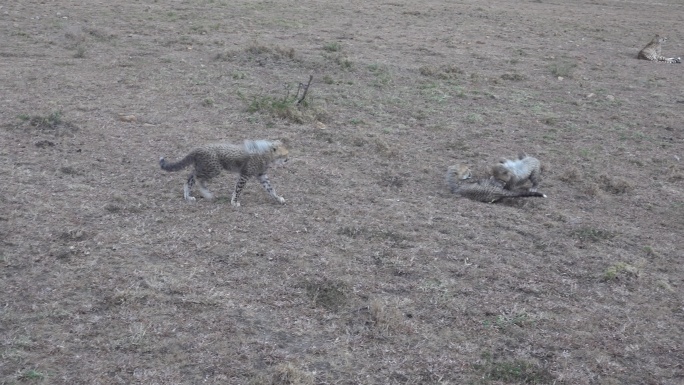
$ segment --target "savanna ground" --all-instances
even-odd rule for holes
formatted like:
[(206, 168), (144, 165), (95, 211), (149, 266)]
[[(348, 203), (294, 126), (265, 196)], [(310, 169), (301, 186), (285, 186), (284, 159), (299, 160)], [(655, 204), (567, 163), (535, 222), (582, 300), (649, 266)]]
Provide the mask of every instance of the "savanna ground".
[[(684, 241), (684, 66), (636, 61), (636, 53), (658, 32), (669, 36), (664, 55), (684, 57), (684, 7), (679, 0), (637, 1), (600, 0), (323, 2), (319, 1), (43, 1), (3, 2), (0, 8), (0, 175), (3, 181), (0, 199), (0, 383), (110, 384), (681, 384), (684, 380)], [(253, 179), (248, 183), (238, 210), (229, 201), (236, 175), (223, 174), (209, 186), (220, 199), (189, 204), (181, 199), (186, 172), (166, 173), (158, 168), (159, 155), (175, 160), (200, 143), (224, 140), (238, 143), (247, 138), (284, 139), (292, 150), (289, 166), (270, 171), (271, 181), (288, 203), (275, 204)], [(536, 156), (547, 166), (540, 188), (549, 198), (491, 205), (461, 199), (449, 193), (443, 178), (448, 165), (464, 161), (480, 174), (501, 157), (514, 157), (520, 150)], [(304, 102), (293, 105), (298, 85), (315, 76)]]

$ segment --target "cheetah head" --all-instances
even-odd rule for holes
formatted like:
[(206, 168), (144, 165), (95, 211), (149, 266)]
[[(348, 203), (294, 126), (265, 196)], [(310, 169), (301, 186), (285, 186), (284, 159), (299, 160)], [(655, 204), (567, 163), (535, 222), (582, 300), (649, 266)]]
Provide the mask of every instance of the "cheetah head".
[(289, 156), (289, 152), (285, 145), (279, 140), (277, 140), (272, 142), (272, 145), (270, 149), (270, 152), (274, 162), (274, 165), (279, 166), (284, 166), (287, 161)]
[(505, 183), (507, 183), (512, 177), (512, 176), (509, 170), (505, 166), (502, 162), (492, 167), (492, 171), (491, 173), (494, 178), (504, 182)]

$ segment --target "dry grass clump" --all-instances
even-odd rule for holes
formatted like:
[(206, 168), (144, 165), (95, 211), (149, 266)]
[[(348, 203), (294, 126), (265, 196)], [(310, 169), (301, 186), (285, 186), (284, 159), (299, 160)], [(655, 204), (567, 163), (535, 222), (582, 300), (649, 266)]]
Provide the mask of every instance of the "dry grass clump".
[(400, 311), (395, 307), (377, 299), (371, 301), (369, 305), (369, 311), (371, 319), (371, 330), (379, 336), (388, 337), (400, 333), (405, 333), (407, 328), (404, 322), (404, 317)]
[(489, 355), (485, 355), (483, 364), (476, 365), (481, 369), (483, 373), (482, 377), (478, 384), (496, 384), (500, 383), (509, 384), (551, 384), (555, 382), (555, 378), (548, 370), (533, 362), (522, 360), (492, 360)]
[(501, 79), (509, 81), (521, 81), (526, 79), (527, 78), (525, 75), (517, 73), (506, 73), (501, 75)]
[(347, 303), (347, 286), (344, 282), (336, 280), (321, 279), (315, 280), (301, 282), (298, 286), (304, 288), (308, 297), (312, 301), (315, 306), (319, 306), (331, 311), (336, 311), (342, 307)]
[(435, 66), (426, 65), (419, 68), (419, 73), (424, 76), (444, 80), (449, 80), (459, 78), (457, 77), (465, 72), (459, 67), (451, 64)]
[(77, 126), (68, 121), (64, 121), (62, 111), (58, 110), (45, 115), (32, 115), (22, 114), (18, 116), (20, 123), (14, 127), (16, 128), (29, 127), (34, 130), (45, 133), (51, 134), (55, 136), (71, 136), (80, 129)]
[(625, 194), (633, 189), (633, 184), (628, 181), (624, 179), (610, 176), (603, 174), (598, 177), (598, 181), (601, 189), (609, 193), (614, 194)]
[(571, 236), (578, 239), (582, 241), (597, 242), (612, 239), (617, 235), (613, 232), (593, 227), (581, 227), (571, 232)]
[(260, 43), (256, 41), (251, 41), (244, 49), (232, 50), (214, 54), (213, 59), (217, 61), (232, 61), (236, 60), (255, 61), (260, 64), (264, 64), (267, 60), (278, 61), (287, 59), (293, 61), (296, 57), (296, 50), (291, 47), (284, 47), (277, 45), (268, 45)]
[(260, 375), (258, 375), (249, 382), (250, 385), (313, 385), (315, 382), (315, 376), (314, 374), (301, 369), (297, 367), (293, 364), (288, 362), (289, 363), (281, 363), (274, 368), (271, 373)]
[(603, 275), (603, 279), (607, 281), (618, 280), (623, 279), (636, 278), (639, 276), (640, 272), (638, 268), (630, 264), (623, 262), (619, 262), (611, 266), (606, 269)]

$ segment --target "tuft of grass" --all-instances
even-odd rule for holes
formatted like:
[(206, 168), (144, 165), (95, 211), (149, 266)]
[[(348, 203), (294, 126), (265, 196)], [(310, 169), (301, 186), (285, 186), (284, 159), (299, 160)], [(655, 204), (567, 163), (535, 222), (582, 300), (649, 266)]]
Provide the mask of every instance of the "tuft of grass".
[(193, 25), (195, 26), (191, 26), (190, 28), (192, 31), (201, 35), (206, 35), (209, 31), (207, 27), (203, 25)]
[(329, 119), (326, 111), (320, 108), (313, 106), (311, 102), (311, 91), (305, 94), (301, 85), (296, 94), (292, 96), (289, 85), (286, 89), (286, 94), (280, 98), (267, 95), (253, 96), (250, 98), (238, 91), (238, 97), (246, 103), (247, 107), (247, 112), (254, 113), (258, 112), (263, 113), (298, 124), (302, 124), (306, 122), (315, 121), (325, 122)]
[(558, 123), (558, 119), (557, 117), (553, 115), (550, 115), (545, 117), (541, 120), (542, 122), (543, 123), (547, 125), (552, 126), (556, 125)]
[(264, 113), (296, 123), (301, 124), (305, 122), (304, 116), (292, 100), (275, 98), (270, 96), (254, 96), (248, 103), (247, 111), (251, 113), (260, 112)]
[(319, 306), (331, 311), (336, 311), (344, 305), (346, 304), (347, 300), (345, 292), (347, 291), (347, 286), (343, 281), (322, 279), (321, 280), (301, 282), (298, 286), (304, 288), (308, 297), (309, 297), (316, 306)]
[(170, 11), (166, 13), (166, 15), (169, 21), (175, 21), (179, 19), (179, 18), (178, 14), (172, 11)]
[(55, 111), (50, 114), (46, 116), (32, 116), (29, 120), (31, 125), (35, 127), (42, 128), (54, 128), (62, 123), (62, 112), (61, 110)]
[(77, 45), (76, 51), (73, 56), (75, 58), (85, 58), (85, 53), (86, 51), (84, 46), (80, 45), (78, 47)]
[(560, 62), (549, 65), (549, 69), (554, 76), (557, 77), (572, 78), (572, 72), (576, 65), (576, 64), (568, 62)]
[(353, 62), (346, 57), (340, 56), (339, 56), (335, 58), (335, 62), (343, 69), (345, 70), (349, 70), (353, 68)]
[(243, 50), (231, 50), (217, 53), (213, 56), (213, 60), (222, 61), (251, 60), (255, 60), (261, 64), (265, 63), (264, 59), (269, 59), (277, 61), (283, 59), (295, 59), (296, 55), (295, 49), (286, 47), (265, 45), (253, 40)]
[(124, 207), (122, 205), (115, 203), (110, 202), (105, 205), (104, 208), (107, 212), (113, 213), (117, 213), (123, 211)]
[(249, 385), (314, 385), (315, 373), (311, 373), (298, 368), (290, 362), (279, 364), (269, 373), (260, 374), (250, 380)]
[(207, 98), (206, 98), (201, 102), (202, 106), (207, 107), (213, 107), (215, 104), (215, 102), (213, 98), (209, 97)]
[(419, 67), (419, 73), (423, 76), (429, 77), (433, 77), (442, 80), (449, 80), (457, 78), (459, 75), (463, 74), (463, 70), (459, 67), (450, 64), (436, 67), (427, 65)]
[(326, 43), (323, 47), (324, 50), (330, 52), (336, 52), (341, 51), (342, 47), (340, 46), (342, 45), (337, 42), (329, 42), (331, 43)]
[(382, 66), (378, 64), (372, 64), (368, 66), (368, 70), (375, 75), (376, 79), (373, 83), (373, 85), (380, 88), (385, 86), (391, 83), (392, 81), (391, 75), (386, 67)]
[(657, 255), (653, 248), (650, 246), (645, 246), (641, 249), (646, 253), (647, 256), (652, 257), (653, 257)]
[(621, 277), (626, 278), (633, 278), (639, 276), (639, 269), (636, 267), (627, 263), (619, 262), (611, 266), (606, 269), (602, 277), (604, 281), (608, 281), (617, 280)]
[(60, 171), (64, 174), (74, 176), (78, 175), (82, 175), (82, 172), (80, 171), (76, 168), (72, 166), (64, 166), (60, 168)]
[(585, 241), (598, 242), (611, 239), (615, 237), (615, 234), (612, 232), (600, 229), (589, 227), (583, 227), (572, 231), (571, 236), (580, 240)]
[(26, 371), (21, 374), (20, 379), (25, 380), (41, 380), (45, 378), (44, 374), (36, 370), (32, 369)]
[(356, 238), (389, 240), (394, 242), (407, 241), (411, 240), (411, 238), (403, 234), (394, 231), (382, 229), (371, 229), (364, 227), (344, 226), (338, 229), (338, 234), (347, 236), (354, 239)]
[(389, 305), (379, 300), (372, 300), (369, 305), (369, 309), (373, 331), (382, 337), (390, 336), (398, 332), (401, 332), (404, 327), (402, 313), (395, 307)]
[(559, 179), (564, 182), (569, 183), (576, 183), (580, 181), (582, 177), (580, 170), (575, 167), (571, 167), (559, 176)]
[(128, 337), (128, 342), (133, 346), (139, 346), (143, 344), (145, 340), (147, 333), (147, 328), (144, 324), (140, 323), (133, 323), (129, 328), (130, 335)]
[(583, 148), (584, 149), (580, 149), (579, 154), (580, 157), (585, 160), (589, 160), (593, 158), (593, 153), (591, 149)]
[(479, 114), (475, 113), (471, 113), (466, 116), (466, 122), (472, 124), (481, 124), (484, 122), (484, 118)]
[(403, 187), (404, 183), (404, 178), (398, 175), (394, 175), (384, 174), (381, 179), (380, 184), (381, 186), (386, 187), (390, 187), (399, 188)]
[(498, 316), (493, 320), (485, 320), (482, 325), (486, 328), (506, 329), (507, 327), (514, 326), (522, 327), (530, 324), (534, 322), (528, 314), (523, 312), (512, 314), (510, 315), (506, 314), (502, 314)]
[(501, 79), (509, 81), (521, 81), (526, 79), (526, 76), (525, 76), (521, 74), (513, 73), (511, 74), (507, 73), (502, 75), (501, 74)]
[(344, 227), (339, 228), (337, 233), (341, 235), (344, 235), (350, 238), (356, 238), (361, 235), (367, 233), (368, 231), (367, 229), (362, 227), (348, 226), (344, 226)]
[(554, 383), (554, 378), (548, 370), (534, 363), (522, 360), (504, 361), (492, 361), (486, 356), (486, 364), (474, 365), (483, 371), (481, 384), (499, 383), (532, 384), (549, 384)]
[(279, 59), (283, 58), (294, 59), (296, 54), (294, 48), (289, 48), (278, 46), (269, 46), (261, 44), (253, 40), (245, 50), (248, 53), (255, 56), (269, 56), (275, 59)]
[(32, 116), (24, 114), (18, 116), (18, 119), (36, 129), (42, 131), (50, 132), (58, 136), (72, 133), (78, 131), (78, 127), (62, 119), (62, 111), (55, 111), (47, 115), (32, 115)]
[(630, 182), (624, 179), (613, 177), (604, 174), (599, 176), (598, 180), (600, 188), (606, 192), (618, 195), (627, 193), (627, 192), (631, 191), (634, 187)]
[(335, 82), (333, 78), (329, 75), (324, 75), (322, 79), (325, 84), (334, 84)]

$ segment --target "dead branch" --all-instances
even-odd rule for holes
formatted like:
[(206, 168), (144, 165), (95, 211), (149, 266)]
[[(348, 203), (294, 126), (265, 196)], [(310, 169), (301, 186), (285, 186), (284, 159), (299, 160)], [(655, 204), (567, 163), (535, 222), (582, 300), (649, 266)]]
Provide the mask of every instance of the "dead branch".
[(301, 104), (305, 98), (307, 94), (309, 87), (310, 86), (313, 79), (313, 75), (310, 75), (308, 83), (305, 85), (301, 83), (299, 85), (298, 91), (297, 95), (299, 95), (299, 90), (303, 88), (303, 92), (301, 98), (298, 99), (296, 104)]

